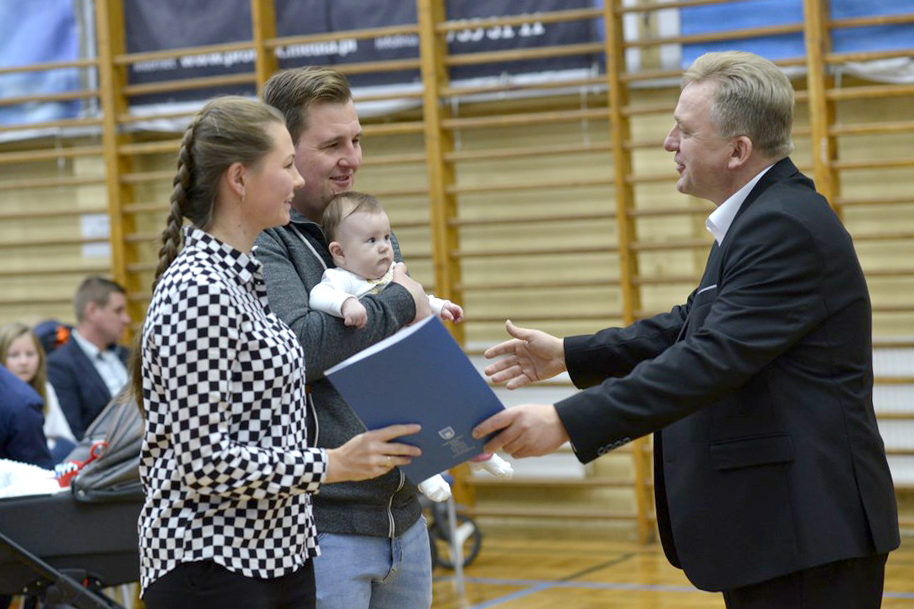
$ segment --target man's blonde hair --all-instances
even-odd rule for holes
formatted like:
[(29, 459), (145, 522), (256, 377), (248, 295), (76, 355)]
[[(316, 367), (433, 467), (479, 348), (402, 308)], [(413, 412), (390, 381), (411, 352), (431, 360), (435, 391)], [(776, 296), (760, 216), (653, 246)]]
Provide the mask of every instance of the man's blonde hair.
[(722, 137), (747, 136), (759, 152), (767, 158), (780, 159), (789, 155), (793, 149), (791, 136), (794, 102), (794, 91), (790, 82), (781, 70), (770, 61), (754, 54), (736, 51), (707, 53), (697, 58), (684, 75), (682, 81), (683, 89), (690, 84), (711, 81), (717, 84), (711, 110), (711, 118)]

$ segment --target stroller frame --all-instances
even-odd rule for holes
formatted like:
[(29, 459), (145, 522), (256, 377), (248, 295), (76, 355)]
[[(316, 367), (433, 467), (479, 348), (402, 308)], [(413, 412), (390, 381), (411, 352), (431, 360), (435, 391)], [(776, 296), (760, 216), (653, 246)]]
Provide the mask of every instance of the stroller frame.
[(120, 502), (90, 503), (79, 502), (71, 492), (53, 495), (16, 497), (0, 500), (0, 594), (39, 596), (50, 607), (63, 603), (82, 609), (124, 609), (103, 593), (101, 588), (139, 581), (139, 561), (136, 524), (141, 504), (141, 496), (124, 496)]
[[(95, 589), (100, 583), (90, 582), (87, 572), (68, 569), (56, 569), (16, 543), (0, 531), (0, 551), (4, 550), (35, 573), (38, 578), (25, 586), (20, 592), (25, 595), (43, 597), (51, 607), (58, 604), (72, 605), (80, 609), (125, 609)], [(84, 585), (74, 579), (69, 575), (82, 576)]]

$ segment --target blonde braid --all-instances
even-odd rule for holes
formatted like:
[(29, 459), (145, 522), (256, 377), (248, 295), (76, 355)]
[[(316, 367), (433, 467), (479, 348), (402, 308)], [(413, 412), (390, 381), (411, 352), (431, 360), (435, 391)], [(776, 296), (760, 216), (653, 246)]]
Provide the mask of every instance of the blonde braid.
[[(177, 166), (166, 227), (161, 236), (161, 246), (153, 283), (154, 290), (165, 272), (178, 256), (183, 242), (183, 220), (187, 218), (195, 228), (204, 230), (212, 224), (220, 188), (220, 179), (228, 168), (235, 162), (252, 168), (273, 149), (274, 143), (268, 124), (283, 124), (283, 116), (279, 111), (261, 102), (238, 97), (228, 96), (212, 100), (200, 110), (185, 131), (177, 157)], [(142, 412), (142, 333), (137, 333), (130, 366), (131, 379), (129, 398), (134, 399)]]
[(197, 116), (186, 130), (178, 153), (177, 170), (173, 180), (173, 191), (170, 199), (171, 205), (166, 227), (161, 235), (162, 246), (159, 252), (159, 260), (154, 277), (153, 284), (154, 289), (160, 278), (177, 256), (182, 245), (182, 230), (185, 205), (188, 199), (188, 192), (191, 188), (194, 163), (193, 149), (196, 127), (199, 121)]
[[(199, 113), (185, 131), (178, 154), (177, 169), (173, 182), (173, 191), (170, 199), (171, 205), (166, 227), (161, 234), (162, 247), (159, 252), (159, 259), (152, 284), (153, 291), (164, 273), (177, 256), (182, 245), (183, 210), (192, 184), (193, 164), (193, 149), (196, 127), (200, 119)], [(142, 386), (142, 332), (137, 332), (129, 361), (131, 383), (129, 395), (135, 401), (140, 412), (145, 416)]]

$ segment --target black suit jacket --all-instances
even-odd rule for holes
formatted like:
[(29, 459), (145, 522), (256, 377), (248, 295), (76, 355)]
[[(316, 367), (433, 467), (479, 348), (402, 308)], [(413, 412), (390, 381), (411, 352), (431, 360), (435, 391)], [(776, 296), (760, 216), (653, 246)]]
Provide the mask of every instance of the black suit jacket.
[[(113, 397), (106, 384), (75, 339), (72, 338), (51, 353), (48, 358), (48, 379), (54, 388), (65, 416), (75, 437), (81, 439), (89, 425)], [(117, 345), (116, 352), (123, 363), (127, 365), (129, 350)]]
[(774, 165), (756, 184), (736, 216), (721, 246), (713, 245), (702, 280), (683, 306), (625, 328), (565, 339), (567, 368), (576, 386), (589, 388), (555, 405), (579, 459), (586, 462), (636, 437), (655, 431), (655, 494), (658, 525), (666, 555), (701, 590), (728, 590), (836, 560), (890, 551), (900, 545), (894, 490), (872, 404), (871, 308), (868, 291), (851, 239), (823, 197), (787, 158)]

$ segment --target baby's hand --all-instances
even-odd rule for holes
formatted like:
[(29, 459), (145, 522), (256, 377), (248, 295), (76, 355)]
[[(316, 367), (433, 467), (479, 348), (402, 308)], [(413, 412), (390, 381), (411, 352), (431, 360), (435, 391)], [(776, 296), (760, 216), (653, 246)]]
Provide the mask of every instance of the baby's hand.
[(346, 299), (341, 308), (341, 312), (343, 316), (345, 325), (350, 327), (363, 328), (367, 322), (367, 309), (354, 297)]
[(443, 502), (452, 496), (450, 486), (441, 475), (436, 475), (418, 484), (418, 490), (434, 502)]
[(483, 453), (470, 460), (470, 468), (474, 471), (485, 470), (496, 478), (509, 479), (513, 476), (513, 468), (511, 464), (496, 454), (492, 453)]
[(442, 308), (440, 315), (442, 319), (451, 321), (454, 323), (459, 323), (463, 321), (464, 317), (463, 309), (458, 305), (449, 301)]

